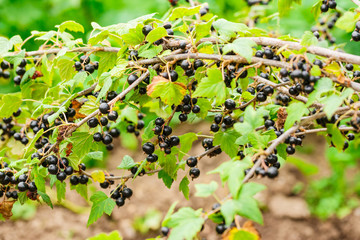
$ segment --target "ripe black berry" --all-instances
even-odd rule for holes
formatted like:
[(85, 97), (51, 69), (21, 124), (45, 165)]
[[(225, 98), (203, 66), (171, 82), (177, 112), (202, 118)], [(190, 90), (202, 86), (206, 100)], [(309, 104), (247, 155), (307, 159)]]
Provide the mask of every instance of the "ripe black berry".
[(164, 126), (163, 131), (163, 135), (168, 136), (172, 133), (172, 128), (169, 126)]
[(91, 63), (90, 62), (90, 58), (88, 56), (84, 55), (83, 54), (80, 58), (80, 62), (81, 62), (86, 65), (87, 64)]
[(94, 141), (98, 142), (102, 141), (102, 134), (99, 132), (98, 132), (94, 134), (93, 137)]
[(278, 168), (277, 168), (273, 166), (272, 166), (268, 168), (266, 173), (269, 178), (276, 178), (274, 177), (278, 176)]
[(150, 31), (154, 30), (153, 29), (151, 25), (146, 25), (142, 28), (142, 32), (146, 37), (150, 32)]
[(226, 229), (227, 229), (225, 224), (218, 224), (216, 227), (216, 231), (219, 235), (220, 234), (224, 233)]
[(90, 118), (87, 122), (88, 126), (91, 128), (95, 128), (99, 123), (98, 119), (95, 117)]
[(103, 102), (103, 103), (100, 104), (99, 109), (102, 114), (106, 114), (110, 111), (110, 107), (108, 103)]
[(142, 147), (142, 148), (145, 153), (150, 155), (151, 154), (155, 151), (155, 146), (150, 142), (145, 143)]
[(28, 184), (25, 182), (19, 182), (18, 186), (18, 190), (21, 192), (23, 192), (27, 190), (28, 188)]
[(214, 132), (218, 132), (220, 128), (218, 124), (213, 123), (210, 128), (211, 131)]
[(158, 156), (155, 154), (151, 154), (147, 156), (146, 160), (151, 163), (156, 162), (158, 160)]
[(127, 81), (129, 85), (130, 85), (135, 82), (138, 78), (139, 77), (135, 74), (132, 74), (128, 76)]
[(70, 182), (72, 185), (76, 185), (79, 184), (80, 180), (78, 176), (73, 175), (73, 176), (70, 177)]
[(295, 153), (295, 148), (291, 146), (289, 146), (286, 148), (286, 152), (291, 155)]
[(179, 119), (181, 122), (185, 122), (187, 119), (187, 114), (183, 113), (179, 115)]
[(110, 134), (106, 134), (103, 138), (102, 142), (106, 145), (112, 143), (113, 139), (111, 135)]
[(113, 111), (115, 110), (111, 111), (108, 113), (108, 119), (112, 121), (116, 121), (118, 117), (118, 115), (117, 111)]
[(169, 228), (165, 227), (161, 227), (161, 232), (163, 236), (167, 236), (169, 234), (170, 230)]
[(126, 188), (126, 187), (122, 190), (122, 194), (124, 198), (130, 198), (132, 196), (133, 192), (130, 188)]
[(155, 125), (160, 126), (164, 125), (165, 122), (163, 118), (159, 117), (157, 119), (156, 117), (155, 124)]
[(36, 192), (37, 190), (37, 188), (35, 182), (31, 182), (28, 184), (28, 188), (30, 192)]
[(189, 63), (187, 60), (183, 60), (180, 65), (182, 69), (183, 68), (185, 70), (189, 70), (191, 67), (190, 61)]
[(170, 142), (171, 146), (176, 146), (180, 144), (180, 140), (178, 136), (171, 136), (170, 138)]
[(227, 99), (225, 102), (225, 108), (229, 110), (231, 110), (235, 109), (236, 105), (235, 101), (232, 99)]
[(186, 162), (189, 167), (195, 167), (197, 165), (197, 161), (198, 162), (196, 157), (189, 157), (186, 161)]
[(199, 169), (194, 167), (195, 168), (191, 168), (189, 172), (189, 176), (190, 175), (192, 179), (194, 179), (198, 177), (199, 177), (200, 173), (200, 170)]
[(58, 180), (62, 182), (63, 181), (66, 179), (67, 175), (65, 172), (59, 172), (56, 176)]
[(121, 197), (120, 197), (115, 200), (117, 201), (115, 201), (117, 206), (120, 207), (124, 205), (125, 204), (125, 200)]
[(222, 120), (222, 115), (220, 114), (216, 114), (214, 118), (214, 122), (217, 124), (220, 124)]
[(73, 167), (69, 166), (67, 166), (64, 171), (67, 175), (72, 175), (74, 171)]
[(259, 92), (256, 97), (258, 101), (262, 102), (266, 101), (267, 97), (265, 93), (261, 92)]
[(56, 165), (52, 164), (51, 163), (48, 167), (48, 172), (53, 175), (57, 174), (58, 170), (58, 167)]
[(79, 182), (82, 184), (87, 184), (89, 179), (88, 176), (84, 175), (81, 175), (79, 179)]

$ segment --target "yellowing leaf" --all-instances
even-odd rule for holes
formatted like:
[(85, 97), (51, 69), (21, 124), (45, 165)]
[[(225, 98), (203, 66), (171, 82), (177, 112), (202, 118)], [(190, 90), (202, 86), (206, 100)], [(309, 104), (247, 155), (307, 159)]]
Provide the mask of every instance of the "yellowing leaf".
[(92, 177), (94, 181), (101, 183), (103, 183), (105, 180), (105, 175), (103, 171), (99, 170), (96, 170), (91, 173), (91, 177)]
[(160, 97), (161, 100), (165, 103), (169, 105), (179, 105), (181, 102), (183, 98), (186, 93), (186, 87), (183, 83), (173, 82), (164, 78), (160, 76), (155, 76), (152, 81), (152, 83), (148, 85), (147, 89), (147, 93), (150, 97), (155, 98)]
[(59, 31), (61, 32), (65, 32), (63, 31), (67, 30), (75, 32), (80, 32), (84, 33), (84, 29), (82, 25), (74, 21), (66, 21), (62, 23), (59, 26)]

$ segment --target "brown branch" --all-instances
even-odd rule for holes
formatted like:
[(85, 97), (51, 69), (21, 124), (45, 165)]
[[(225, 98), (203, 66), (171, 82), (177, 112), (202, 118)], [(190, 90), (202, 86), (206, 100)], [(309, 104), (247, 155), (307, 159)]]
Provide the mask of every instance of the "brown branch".
[[(278, 89), (280, 92), (285, 94), (295, 99), (304, 103), (307, 103), (308, 99), (306, 97), (302, 96), (298, 95), (300, 96), (291, 95), (286, 87), (278, 86), (278, 84), (274, 83), (269, 80), (266, 79), (259, 76), (254, 76), (253, 79), (259, 82), (261, 82), (268, 85)], [(323, 107), (323, 105), (319, 103), (313, 103), (311, 106), (318, 108), (319, 108)]]

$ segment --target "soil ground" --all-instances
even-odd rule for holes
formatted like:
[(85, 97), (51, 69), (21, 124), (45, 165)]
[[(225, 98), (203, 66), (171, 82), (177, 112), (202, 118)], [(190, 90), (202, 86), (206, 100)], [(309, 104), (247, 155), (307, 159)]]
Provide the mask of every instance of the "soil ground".
[[(30, 239), (45, 240), (85, 239), (102, 232), (108, 233), (118, 229), (125, 240), (144, 239), (157, 236), (159, 232), (153, 231), (143, 235), (135, 231), (132, 227), (134, 217), (144, 215), (148, 209), (157, 209), (165, 215), (172, 202), (179, 201), (178, 207), (185, 206), (190, 206), (196, 209), (199, 208), (210, 209), (215, 200), (210, 198), (203, 199), (194, 196), (195, 191), (194, 183), (208, 183), (213, 180), (220, 182), (217, 174), (204, 174), (219, 165), (225, 158), (225, 154), (212, 158), (204, 158), (199, 165), (202, 173), (200, 177), (190, 184), (190, 201), (186, 200), (178, 190), (179, 181), (175, 182), (170, 190), (155, 176), (144, 176), (129, 182), (127, 185), (133, 189), (134, 194), (130, 201), (127, 201), (124, 207), (115, 209), (111, 217), (102, 217), (99, 221), (88, 228), (86, 226), (88, 214), (77, 214), (61, 206), (57, 206), (52, 210), (44, 205), (39, 207), (33, 219), (27, 221), (23, 220), (0, 222), (0, 240), (17, 240)], [(264, 240), (302, 240), (306, 239), (327, 240), (360, 240), (360, 209), (356, 209), (352, 214), (340, 220), (333, 218), (323, 222), (310, 215), (305, 202), (301, 197), (293, 196), (292, 189), (299, 181), (306, 183), (307, 181), (294, 166), (287, 164), (281, 169), (279, 177), (274, 180), (258, 179), (252, 180), (265, 184), (268, 188), (257, 197), (264, 207), (264, 226), (255, 225)], [(313, 136), (307, 138), (307, 142), (316, 143), (315, 152), (310, 155), (302, 155), (303, 159), (321, 166), (321, 171), (319, 175), (326, 176), (329, 172), (324, 155), (325, 142), (319, 137)], [(124, 155), (129, 154), (137, 161), (144, 157), (141, 152), (130, 152), (119, 147), (113, 151), (108, 162), (108, 170), (115, 169)], [(204, 239), (211, 240), (222, 239), (215, 232), (215, 224), (207, 223), (200, 236)], [(66, 197), (79, 206), (88, 206), (86, 202), (74, 192), (68, 191)], [(203, 149), (199, 141), (194, 143), (191, 153), (196, 154), (201, 153)], [(216, 193), (220, 197), (228, 194), (225, 190), (220, 188)], [(196, 128), (197, 133), (200, 129), (206, 131), (207, 126), (201, 125)], [(113, 170), (114, 174), (123, 174), (122, 170)], [(177, 129), (177, 133), (183, 132), (189, 128)], [(181, 172), (178, 178), (181, 180), (185, 172)]]

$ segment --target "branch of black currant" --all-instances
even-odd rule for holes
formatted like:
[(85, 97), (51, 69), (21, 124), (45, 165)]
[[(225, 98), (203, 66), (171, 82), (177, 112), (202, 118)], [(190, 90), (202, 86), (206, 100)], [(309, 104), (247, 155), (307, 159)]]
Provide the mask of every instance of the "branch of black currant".
[[(120, 176), (106, 176), (105, 179), (110, 180), (114, 180), (129, 179), (134, 177), (136, 175), (134, 174), (128, 174), (130, 175)], [(217, 145), (200, 154), (196, 156), (194, 156), (198, 159), (200, 159), (209, 154), (213, 152), (219, 148), (220, 148), (220, 145)], [(163, 168), (157, 169), (145, 172), (144, 174), (146, 175), (155, 173), (159, 172), (164, 169)], [(91, 178), (91, 174), (88, 173), (84, 171), (81, 172)]]
[[(309, 134), (321, 132), (325, 132), (329, 129), (327, 128), (318, 128), (314, 129), (310, 129), (306, 130), (296, 133), (295, 132), (295, 136), (297, 136)], [(338, 130), (342, 132), (352, 131), (356, 131), (358, 130), (353, 127), (339, 127)]]
[[(287, 49), (296, 50), (298, 51), (304, 48), (306, 48), (306, 52), (332, 59), (337, 60), (343, 62), (355, 64), (360, 65), (360, 56), (354, 55), (325, 48), (314, 46), (310, 46), (306, 47), (304, 46), (297, 42), (285, 41), (279, 39), (268, 37), (243, 37), (246, 39), (250, 39), (254, 41), (257, 45), (278, 47), (276, 48), (286, 47)], [(211, 38), (204, 38), (197, 42), (197, 46), (201, 43), (206, 42), (218, 43), (219, 41), (218, 39), (210, 37)]]
[(81, 91), (77, 93), (77, 94), (76, 98), (86, 95), (90, 93), (95, 90), (96, 87), (98, 83), (96, 81), (93, 85), (88, 88)]
[[(253, 76), (255, 77), (251, 77), (255, 80), (278, 89), (280, 92), (285, 94), (295, 99), (304, 103), (307, 103), (309, 99), (303, 96), (296, 96), (289, 93), (289, 89), (282, 87), (284, 85), (280, 85), (272, 82), (266, 79), (259, 76)], [(319, 108), (323, 107), (323, 104), (318, 103), (314, 103), (310, 106), (316, 107), (314, 108)]]
[(358, 5), (360, 8), (360, 1), (358, 0), (352, 0), (354, 4)]

